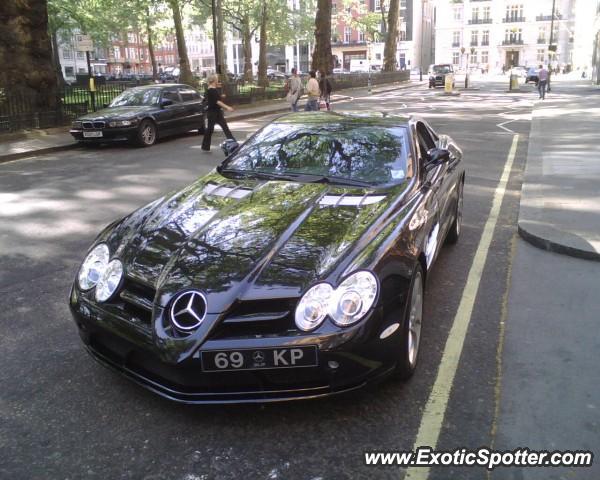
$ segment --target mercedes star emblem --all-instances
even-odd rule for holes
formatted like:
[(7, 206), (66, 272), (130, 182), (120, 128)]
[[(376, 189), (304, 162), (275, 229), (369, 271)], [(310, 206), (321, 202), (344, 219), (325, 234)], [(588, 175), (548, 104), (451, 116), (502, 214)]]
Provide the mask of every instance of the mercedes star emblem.
[(171, 322), (179, 330), (188, 332), (197, 328), (203, 322), (206, 312), (206, 299), (202, 293), (198, 291), (192, 290), (181, 293), (173, 300), (170, 311)]

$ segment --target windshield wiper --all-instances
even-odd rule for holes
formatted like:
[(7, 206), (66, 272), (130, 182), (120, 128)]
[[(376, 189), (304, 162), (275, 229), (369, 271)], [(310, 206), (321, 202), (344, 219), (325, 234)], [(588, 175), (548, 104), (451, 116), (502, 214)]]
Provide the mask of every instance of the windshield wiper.
[(374, 186), (371, 183), (353, 179), (331, 176), (324, 176), (316, 174), (300, 173), (295, 173), (287, 172), (283, 174), (272, 173), (256, 171), (251, 171), (232, 169), (221, 169), (217, 171), (226, 176), (229, 174), (235, 175), (240, 177), (262, 179), (270, 180), (291, 181), (311, 183), (322, 183), (370, 188)]
[(323, 183), (339, 185), (355, 186), (358, 187), (371, 188), (374, 186), (372, 183), (364, 181), (346, 178), (342, 177), (328, 176), (319, 176), (315, 175), (312, 180), (306, 180), (312, 183)]
[(253, 171), (242, 170), (232, 169), (221, 169), (217, 171), (225, 176), (231, 174), (239, 177), (255, 179), (275, 180), (286, 181), (297, 181), (297, 177), (293, 175), (285, 175), (272, 173)]

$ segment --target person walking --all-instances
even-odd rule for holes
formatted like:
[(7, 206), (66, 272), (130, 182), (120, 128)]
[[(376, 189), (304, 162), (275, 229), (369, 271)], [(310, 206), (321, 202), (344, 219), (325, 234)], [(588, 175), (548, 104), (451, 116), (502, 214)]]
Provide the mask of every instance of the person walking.
[(206, 109), (207, 124), (201, 148), (205, 152), (210, 152), (211, 140), (215, 124), (219, 125), (228, 139), (236, 140), (230, 130), (224, 117), (223, 108), (230, 112), (234, 109), (221, 101), (221, 95), (218, 89), (221, 86), (217, 75), (213, 74), (208, 77), (208, 87), (206, 92), (207, 110)]
[(321, 70), (320, 75), (319, 86), (321, 94), (321, 98), (325, 103), (327, 111), (331, 111), (330, 105), (330, 101), (332, 90), (332, 86), (330, 81), (325, 72)]
[(316, 79), (316, 72), (312, 69), (309, 73), (310, 77), (307, 83), (306, 88), (307, 93), (308, 97), (307, 102), (305, 107), (305, 111), (319, 111), (319, 105), (318, 105), (320, 94), (319, 84)]
[(546, 87), (548, 79), (548, 74), (549, 76), (548, 70), (545, 69), (543, 65), (539, 65), (538, 78), (538, 86), (539, 98), (543, 100), (544, 98), (545, 100)]
[(287, 85), (286, 85), (288, 93), (287, 94), (286, 99), (290, 106), (291, 111), (296, 112), (298, 111), (298, 101), (301, 96), (302, 92), (302, 83), (300, 78), (297, 74), (297, 70), (294, 66), (292, 69), (292, 75), (287, 81)]

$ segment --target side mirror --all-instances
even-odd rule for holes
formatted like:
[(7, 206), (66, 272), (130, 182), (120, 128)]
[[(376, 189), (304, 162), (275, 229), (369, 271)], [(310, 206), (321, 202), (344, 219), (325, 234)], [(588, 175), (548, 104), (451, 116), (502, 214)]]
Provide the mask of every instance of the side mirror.
[(236, 151), (239, 147), (239, 145), (237, 141), (230, 139), (229, 139), (221, 143), (221, 148), (225, 155), (229, 156)]
[(429, 159), (428, 164), (433, 165), (438, 165), (444, 162), (449, 161), (450, 157), (450, 153), (448, 150), (440, 148), (433, 148), (427, 152)]
[(161, 100), (160, 104), (161, 108), (163, 108), (165, 107), (173, 104), (173, 101), (168, 99), (163, 99), (165, 100)]

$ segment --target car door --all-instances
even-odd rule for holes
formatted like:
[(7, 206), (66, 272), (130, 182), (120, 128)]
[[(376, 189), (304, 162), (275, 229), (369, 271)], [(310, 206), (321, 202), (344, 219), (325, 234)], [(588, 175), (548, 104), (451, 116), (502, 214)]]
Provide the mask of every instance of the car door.
[(185, 108), (185, 117), (182, 128), (186, 131), (194, 129), (202, 128), (204, 124), (203, 119), (203, 115), (202, 98), (198, 92), (190, 87), (185, 86), (179, 88), (179, 93), (183, 104)]
[[(165, 87), (161, 93), (161, 110), (157, 116), (159, 119), (159, 126), (161, 133), (174, 133), (180, 130), (185, 120), (185, 108), (181, 101), (178, 89), (178, 87)], [(170, 101), (171, 104), (162, 106), (164, 101)]]
[(442, 164), (434, 164), (427, 152), (436, 147), (435, 140), (430, 131), (422, 121), (417, 121), (413, 133), (415, 137), (415, 141), (421, 174), (422, 181), (430, 196), (427, 203), (428, 217), (431, 221), (427, 225), (429, 230), (423, 250), (425, 254), (428, 268), (435, 258), (439, 250), (443, 236), (443, 228), (441, 210), (441, 205), (443, 194), (441, 190), (446, 166)]

